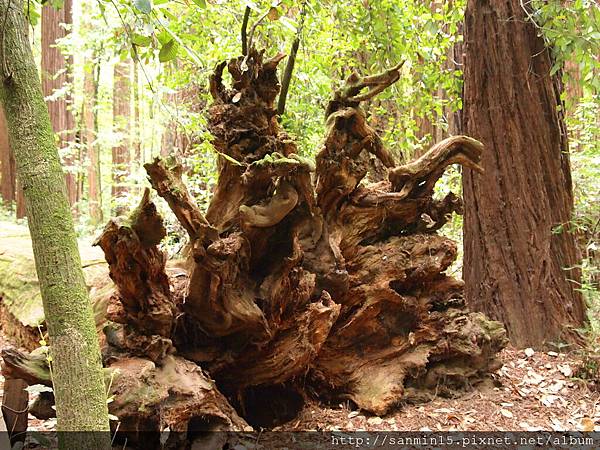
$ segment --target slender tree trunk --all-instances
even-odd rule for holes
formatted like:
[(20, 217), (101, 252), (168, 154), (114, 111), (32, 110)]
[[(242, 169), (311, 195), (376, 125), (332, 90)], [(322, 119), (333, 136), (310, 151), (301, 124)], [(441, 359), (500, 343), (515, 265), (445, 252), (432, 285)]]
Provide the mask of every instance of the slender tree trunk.
[(16, 189), (15, 166), (14, 158), (9, 145), (8, 136), (8, 131), (6, 127), (6, 122), (3, 108), (0, 107), (0, 194), (5, 205), (11, 205), (16, 199)]
[(95, 144), (97, 130), (96, 125), (96, 115), (95, 108), (97, 96), (97, 83), (94, 76), (96, 67), (95, 63), (91, 62), (91, 67), (86, 68), (84, 75), (84, 98), (82, 120), (83, 118), (83, 127), (82, 140), (86, 149), (88, 164), (88, 197), (90, 221), (93, 225), (97, 225), (102, 222), (103, 218), (102, 209), (101, 180), (99, 147)]
[[(463, 56), (464, 52), (464, 45), (463, 41), (457, 41), (448, 52), (448, 67), (449, 67), (455, 70), (463, 70), (464, 66), (464, 60)], [(463, 119), (462, 121), (463, 114), (461, 109), (459, 109), (453, 113), (449, 113), (448, 120), (448, 130), (450, 135), (458, 135), (463, 134)], [(461, 21), (458, 25), (458, 34), (463, 36), (463, 24)], [(461, 92), (460, 99), (464, 98), (464, 92)]]
[[(173, 154), (177, 144), (178, 124), (176, 120), (170, 120), (163, 132), (161, 139), (160, 156), (167, 157)], [(178, 93), (168, 92), (165, 96), (165, 103), (169, 105), (173, 109), (177, 109)]]
[(141, 150), (140, 120), (139, 89), (139, 65), (135, 60), (133, 63), (133, 139), (133, 143), (135, 159), (140, 168), (142, 167), (144, 162)]
[(98, 340), (80, 259), (62, 171), (48, 111), (43, 96), (35, 63), (27, 35), (27, 23), (23, 13), (24, 8), (21, 0), (0, 0), (0, 17), (4, 17), (3, 46), (0, 91), (0, 101), (5, 108), (11, 145), (15, 156), (17, 172), (23, 184), (28, 219), (38, 279), (50, 338), (54, 387), (59, 431), (83, 431), (98, 430), (106, 433), (61, 433), (60, 437), (62, 449), (110, 449), (110, 439), (106, 397)]
[(199, 97), (199, 86), (190, 83), (187, 87), (176, 92), (171, 92), (166, 94), (165, 102), (174, 112), (161, 137), (161, 149), (160, 154), (165, 157), (176, 154), (182, 156), (187, 155), (193, 143), (186, 131), (182, 126), (179, 117), (183, 111), (198, 112), (202, 111), (203, 102), (198, 102)]
[(123, 204), (124, 198), (127, 194), (128, 190), (128, 185), (129, 167), (131, 160), (129, 143), (130, 121), (131, 116), (130, 93), (131, 82), (130, 81), (130, 68), (131, 62), (128, 60), (123, 62), (117, 62), (114, 67), (113, 110), (113, 131), (121, 135), (119, 144), (112, 149), (112, 194), (113, 198), (116, 203), (115, 213), (118, 215), (124, 211)]
[[(67, 36), (68, 32), (65, 28), (65, 24), (68, 26), (72, 24), (72, 0), (65, 0), (61, 9), (56, 9), (48, 3), (42, 9), (42, 56), (41, 60), (42, 70), (42, 89), (45, 97), (53, 96), (55, 92), (63, 89), (71, 80), (68, 67), (72, 64), (72, 57), (65, 58), (58, 47), (56, 41)], [(68, 147), (73, 141), (74, 118), (70, 108), (72, 101), (71, 94), (67, 92), (47, 102), (53, 130), (58, 135), (59, 147), (63, 149)], [(63, 158), (63, 163), (66, 168), (65, 176), (69, 201), (72, 207), (77, 201), (77, 177), (75, 167), (77, 163), (75, 155), (67, 153)]]
[(585, 305), (577, 289), (581, 271), (574, 269), (579, 259), (574, 236), (569, 230), (573, 201), (568, 150), (564, 120), (560, 111), (560, 87), (557, 79), (549, 75), (552, 64), (550, 55), (533, 24), (527, 20), (519, 0), (500, 2), (485, 0), (468, 0), (465, 18), (464, 131), (486, 145), (481, 160), (486, 173), (478, 174), (466, 169), (463, 182), (465, 202), (465, 249), (464, 272), (467, 299), (472, 307), (485, 312), (504, 323), (514, 345), (539, 347), (558, 342), (575, 342), (580, 339), (575, 330), (585, 324)]

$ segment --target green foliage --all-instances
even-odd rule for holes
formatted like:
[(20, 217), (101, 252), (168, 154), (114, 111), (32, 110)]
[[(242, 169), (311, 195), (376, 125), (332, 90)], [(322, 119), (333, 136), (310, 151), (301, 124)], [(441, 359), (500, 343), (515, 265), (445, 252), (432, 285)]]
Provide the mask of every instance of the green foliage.
[(162, 46), (159, 52), (159, 61), (162, 63), (170, 61), (176, 58), (179, 45), (174, 39), (171, 39)]
[(551, 49), (555, 62), (551, 71), (552, 75), (562, 69), (565, 63), (569, 61), (576, 61), (580, 74), (578, 79), (572, 79), (572, 73), (566, 72), (567, 81), (579, 83), (586, 89), (596, 94), (600, 94), (600, 78), (597, 73), (600, 68), (600, 61), (598, 57), (600, 50), (600, 8), (597, 2), (593, 0), (551, 0), (547, 1), (537, 0), (528, 2), (532, 4), (534, 11), (529, 17), (540, 28), (540, 33), (545, 39)]

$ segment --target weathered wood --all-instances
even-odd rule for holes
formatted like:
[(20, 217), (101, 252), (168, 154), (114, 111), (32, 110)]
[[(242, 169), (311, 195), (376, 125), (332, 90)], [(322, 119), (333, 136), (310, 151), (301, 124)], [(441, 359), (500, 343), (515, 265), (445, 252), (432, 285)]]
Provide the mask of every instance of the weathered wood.
[[(350, 399), (362, 409), (383, 415), (400, 401), (429, 398), (436, 393), (450, 396), (474, 384), (499, 365), (495, 355), (506, 343), (504, 328), (480, 314), (467, 312), (462, 296), (463, 284), (444, 273), (456, 258), (456, 244), (435, 232), (455, 213), (462, 212), (462, 201), (452, 193), (441, 199), (434, 198), (434, 185), (450, 163), (477, 169), (482, 145), (463, 135), (442, 141), (416, 161), (399, 167), (368, 122), (359, 105), (399, 79), (400, 65), (373, 77), (351, 76), (328, 104), (327, 133), (315, 163), (299, 156), (296, 145), (277, 124), (274, 103), (279, 87), (275, 71), (281, 55), (267, 61), (252, 47), (246, 55), (218, 65), (209, 85), (214, 101), (207, 121), (219, 156), (219, 180), (205, 217), (181, 179), (181, 168), (176, 162), (157, 159), (146, 167), (152, 186), (167, 202), (191, 238), (189, 261), (178, 277), (167, 278), (163, 254), (156, 247), (165, 232), (147, 193), (129, 222), (109, 222), (98, 242), (105, 251), (118, 292), (107, 299), (107, 322), (104, 328), (104, 360), (108, 370), (119, 369), (111, 411), (121, 419), (127, 435), (139, 440), (141, 429), (157, 430), (167, 422), (171, 430), (190, 430), (199, 420), (233, 430), (246, 426), (230, 405), (253, 424), (275, 423), (266, 416), (278, 414), (271, 408), (256, 416), (247, 408), (258, 407), (267, 396), (287, 420), (312, 392), (323, 398)], [(366, 182), (375, 156), (388, 177), (376, 183)], [(223, 70), (230, 71), (232, 86), (224, 86)]]
[(110, 276), (117, 286), (123, 311), (109, 309), (109, 319), (121, 323), (134, 325), (138, 333), (148, 335), (155, 334), (169, 339), (174, 325), (175, 306), (171, 297), (169, 280), (165, 271), (166, 255), (156, 246), (166, 234), (162, 221), (149, 197), (149, 191), (146, 190), (139, 206), (126, 221), (110, 220), (94, 245), (99, 245), (104, 252), (110, 269)]
[(128, 441), (136, 443), (137, 448), (158, 448), (158, 436), (148, 431), (173, 430), (172, 437), (163, 448), (180, 448), (177, 444), (177, 439), (186, 439), (186, 433), (225, 431), (245, 431), (252, 430), (245, 421), (240, 417), (217, 388), (214, 382), (194, 363), (179, 357), (168, 356), (159, 367), (147, 359), (131, 357), (119, 358), (109, 365), (109, 369), (115, 372), (111, 387), (111, 393), (115, 399), (109, 406), (110, 412), (120, 419), (119, 438), (126, 437)]
[(29, 385), (40, 384), (51, 385), (51, 375), (48, 367), (47, 356), (43, 349), (39, 348), (27, 354), (13, 348), (2, 349), (1, 355), (2, 357), (2, 374), (7, 379), (20, 379), (26, 381)]
[(171, 160), (171, 164), (157, 157), (153, 162), (144, 165), (152, 186), (161, 197), (165, 199), (181, 224), (188, 233), (192, 241), (198, 239), (204, 242), (208, 242), (216, 239), (216, 231), (210, 225), (198, 207), (181, 179), (182, 170), (180, 165)]

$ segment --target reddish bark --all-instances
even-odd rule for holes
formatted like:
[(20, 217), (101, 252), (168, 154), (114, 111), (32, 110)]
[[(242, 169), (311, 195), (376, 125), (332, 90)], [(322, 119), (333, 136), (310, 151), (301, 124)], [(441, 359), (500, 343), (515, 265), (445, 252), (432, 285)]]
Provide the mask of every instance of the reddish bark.
[[(57, 92), (67, 88), (72, 81), (69, 67), (73, 62), (71, 56), (65, 58), (60, 49), (57, 41), (67, 36), (69, 32), (65, 27), (72, 27), (72, 0), (65, 0), (61, 9), (56, 9), (49, 4), (44, 5), (42, 9), (42, 21), (41, 25), (42, 35), (41, 43), (42, 47), (42, 54), (41, 63), (42, 89), (45, 97), (55, 96)], [(47, 101), (48, 108), (53, 129), (58, 137), (58, 144), (60, 149), (65, 149), (74, 142), (74, 118), (71, 111), (72, 99), (69, 88), (66, 93), (61, 94), (51, 100)], [(69, 202), (72, 207), (78, 201), (77, 194), (77, 166), (79, 162), (74, 154), (66, 154), (62, 160), (64, 168)]]
[(2, 105), (0, 105), (0, 194), (5, 205), (11, 205), (16, 199), (16, 189), (15, 162), (10, 147), (6, 122)]
[(468, 303), (475, 308), (504, 323), (514, 345), (540, 347), (559, 342), (577, 343), (580, 337), (575, 330), (585, 325), (585, 306), (578, 288), (581, 272), (576, 268), (579, 259), (574, 236), (569, 230), (573, 201), (566, 130), (562, 114), (558, 79), (549, 75), (552, 63), (550, 54), (533, 23), (526, 19), (522, 4), (517, 0), (494, 2), (486, 0), (469, 0), (465, 16), (464, 131), (484, 143), (487, 149), (482, 156), (483, 175), (466, 170), (463, 180), (465, 203), (465, 249), (464, 274)]

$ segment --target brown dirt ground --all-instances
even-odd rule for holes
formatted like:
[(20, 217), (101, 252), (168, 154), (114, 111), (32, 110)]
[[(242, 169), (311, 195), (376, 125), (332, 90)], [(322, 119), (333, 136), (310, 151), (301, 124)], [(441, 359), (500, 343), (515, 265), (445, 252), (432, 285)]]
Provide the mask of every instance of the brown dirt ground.
[(438, 398), (428, 403), (402, 405), (385, 417), (377, 417), (351, 410), (348, 404), (341, 404), (336, 408), (327, 408), (317, 405), (308, 405), (303, 411), (300, 418), (279, 428), (283, 430), (374, 431), (534, 431), (542, 430), (555, 431), (571, 430), (600, 431), (600, 393), (590, 384), (573, 376), (582, 364), (580, 358), (567, 354), (551, 352), (546, 353), (526, 351), (507, 348), (500, 355), (504, 365), (489, 381), (456, 399)]

